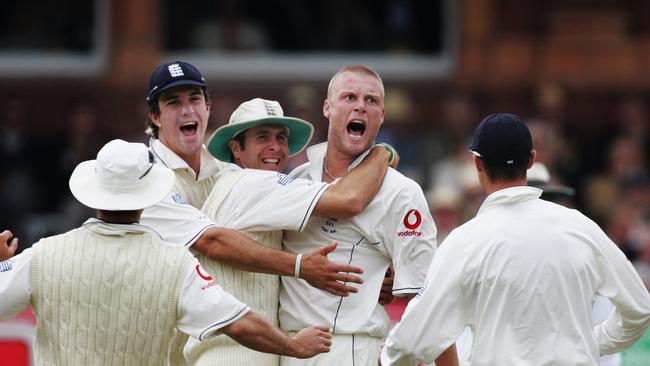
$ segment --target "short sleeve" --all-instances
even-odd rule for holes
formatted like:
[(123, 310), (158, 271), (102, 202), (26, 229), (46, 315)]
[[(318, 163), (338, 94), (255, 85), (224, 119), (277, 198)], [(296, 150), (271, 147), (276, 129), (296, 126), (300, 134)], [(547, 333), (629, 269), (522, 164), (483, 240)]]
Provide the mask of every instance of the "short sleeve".
[(0, 261), (0, 297), (3, 301), (0, 301), (0, 319), (6, 319), (11, 317), (18, 313), (30, 305), (31, 295), (31, 260), (33, 249), (30, 248), (18, 255), (4, 261)]
[(404, 187), (390, 202), (390, 207), (384, 208), (385, 215), (376, 226), (383, 244), (391, 256), (395, 271), (393, 293), (397, 295), (402, 294), (416, 293), (424, 283), (427, 270), (437, 247), (436, 240), (436, 226), (429, 212), (425, 198), (420, 188), (413, 183)]
[(200, 265), (195, 258), (190, 264), (181, 293), (178, 306), (178, 319), (177, 326), (179, 330), (197, 339), (202, 340), (219, 333), (220, 329), (243, 317), (250, 309), (247, 305), (241, 302), (221, 288), (215, 281)]
[(164, 241), (180, 244), (186, 246), (192, 245), (203, 233), (207, 229), (215, 225), (203, 212), (187, 203), (185, 201), (181, 195), (175, 192), (171, 192), (164, 200), (151, 207), (145, 208), (142, 214), (140, 222), (141, 224), (150, 228), (159, 234)]
[(254, 231), (286, 230), (303, 231), (314, 208), (321, 196), (328, 187), (327, 183), (301, 179), (294, 179), (284, 174), (273, 172), (246, 168), (245, 173), (224, 200), (214, 219), (217, 225), (239, 230)]

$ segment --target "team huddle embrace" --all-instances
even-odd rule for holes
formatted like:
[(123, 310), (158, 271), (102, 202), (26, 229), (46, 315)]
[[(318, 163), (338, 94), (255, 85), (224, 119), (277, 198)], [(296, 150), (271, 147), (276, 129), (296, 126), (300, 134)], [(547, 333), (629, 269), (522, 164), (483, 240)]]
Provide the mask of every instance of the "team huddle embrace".
[[(385, 115), (383, 81), (373, 69), (358, 65), (344, 67), (330, 79), (322, 114), (329, 120), (327, 141), (307, 147), (315, 129), (310, 122), (285, 115), (279, 102), (257, 98), (242, 103), (231, 115), (230, 120), (205, 139), (212, 103), (206, 80), (192, 64), (178, 61), (159, 65), (151, 75), (147, 97), (149, 145), (118, 140), (108, 141), (93, 160), (79, 164), (70, 178), (70, 190), (77, 200), (97, 213), (73, 231), (42, 239), (14, 257), (17, 241), (7, 229), (0, 236), (0, 318), (8, 318), (31, 305), (38, 321), (33, 357), (38, 365), (107, 364), (132, 365), (415, 365), (421, 361), (442, 366), (459, 365), (455, 342), (465, 328), (473, 333), (472, 349), (460, 358), (470, 365), (597, 365), (599, 356), (622, 351), (640, 338), (650, 322), (650, 296), (626, 257), (596, 224), (578, 212), (540, 199), (541, 190), (527, 186), (526, 173), (537, 157), (527, 125), (513, 114), (492, 114), (478, 124), (470, 150), (486, 198), (475, 218), (453, 231), (440, 246), (436, 239), (436, 228), (420, 185), (395, 170), (400, 158), (391, 146), (375, 142)], [(592, 328), (591, 308), (596, 295), (609, 298), (616, 305), (608, 320)], [(394, 297), (411, 298), (401, 322), (393, 327), (383, 306)], [(306, 162), (285, 175), (289, 158), (302, 153)]]

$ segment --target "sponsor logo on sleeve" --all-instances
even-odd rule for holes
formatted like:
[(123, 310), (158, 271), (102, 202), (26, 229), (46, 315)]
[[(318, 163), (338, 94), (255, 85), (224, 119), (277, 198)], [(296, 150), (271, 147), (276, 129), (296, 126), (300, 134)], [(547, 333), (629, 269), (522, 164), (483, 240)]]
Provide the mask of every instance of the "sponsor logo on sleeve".
[(200, 289), (205, 290), (213, 286), (217, 285), (217, 284), (209, 274), (198, 264), (197, 264), (195, 268), (195, 269), (197, 273), (200, 278), (207, 282), (207, 284), (202, 285)]
[(417, 236), (417, 237), (421, 236), (422, 232), (417, 230), (421, 226), (422, 222), (422, 218), (420, 212), (416, 209), (410, 209), (405, 215), (403, 220), (403, 224), (406, 230), (398, 232), (397, 235), (400, 237)]

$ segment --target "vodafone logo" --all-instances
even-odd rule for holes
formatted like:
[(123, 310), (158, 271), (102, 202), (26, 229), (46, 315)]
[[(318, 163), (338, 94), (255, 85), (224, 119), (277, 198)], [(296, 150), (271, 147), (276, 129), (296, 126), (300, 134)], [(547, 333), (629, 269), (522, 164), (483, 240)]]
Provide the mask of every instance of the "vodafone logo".
[(209, 274), (203, 273), (201, 266), (197, 264), (195, 268), (198, 275), (203, 279), (207, 281), (212, 281), (213, 279)]
[(410, 209), (404, 217), (403, 222), (404, 226), (407, 230), (396, 233), (400, 237), (407, 237), (414, 236), (419, 237), (423, 233), (420, 231), (416, 231), (417, 227), (418, 229), (422, 223), (422, 218), (420, 212), (416, 209)]
[[(405, 227), (410, 230), (414, 230), (420, 226), (422, 221), (421, 215), (418, 210), (414, 209), (410, 209), (407, 213), (404, 218), (403, 221)], [(410, 218), (413, 217), (414, 219)]]

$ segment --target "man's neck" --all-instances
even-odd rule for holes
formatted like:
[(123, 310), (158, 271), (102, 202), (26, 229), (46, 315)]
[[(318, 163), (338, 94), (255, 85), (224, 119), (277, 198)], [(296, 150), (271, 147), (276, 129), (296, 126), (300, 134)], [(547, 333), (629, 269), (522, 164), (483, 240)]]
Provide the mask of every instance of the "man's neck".
[(527, 186), (526, 178), (522, 180), (506, 181), (487, 182), (483, 185), (486, 196), (500, 190), (520, 186)]
[(198, 178), (199, 172), (200, 174), (201, 160), (201, 153), (199, 150), (196, 154), (190, 155), (182, 155), (177, 153), (178, 156), (186, 162), (189, 166), (195, 173)]
[(108, 223), (125, 224), (139, 223), (142, 210), (122, 211), (117, 211), (97, 210), (96, 215), (97, 218)]
[(184, 161), (195, 173), (198, 178), (200, 170), (201, 164), (201, 149), (192, 154), (185, 154), (172, 148), (170, 144), (166, 140), (163, 135), (158, 137), (159, 142), (176, 155)]
[(325, 159), (324, 160), (324, 175), (332, 180), (347, 175), (349, 167), (356, 158), (347, 156), (334, 148), (333, 148), (329, 143)]

